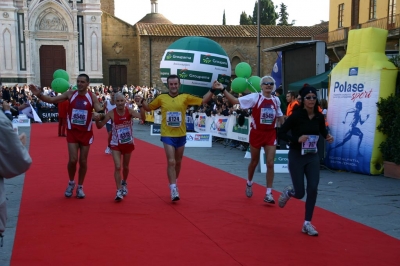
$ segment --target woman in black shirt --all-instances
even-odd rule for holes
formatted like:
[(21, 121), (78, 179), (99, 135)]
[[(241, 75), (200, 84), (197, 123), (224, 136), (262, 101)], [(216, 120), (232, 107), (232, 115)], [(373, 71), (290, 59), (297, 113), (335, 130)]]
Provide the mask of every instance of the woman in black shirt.
[[(333, 143), (333, 137), (327, 132), (324, 117), (318, 109), (318, 105), (316, 89), (312, 87), (303, 87), (300, 92), (302, 100), (299, 108), (292, 113), (281, 127), (279, 131), (279, 138), (288, 142), (290, 146), (288, 157), (289, 161), (288, 166), (293, 185), (286, 186), (279, 199), (279, 205), (282, 209), (291, 197), (299, 199), (303, 198), (305, 194), (304, 179), (306, 175), (307, 185), (307, 193), (305, 217), (305, 221), (303, 225), (302, 232), (315, 237), (319, 234), (311, 223), (313, 213), (317, 196), (318, 185), (320, 177), (320, 160), (317, 149), (318, 138), (322, 135), (329, 143)], [(287, 133), (291, 130), (291, 134)]]

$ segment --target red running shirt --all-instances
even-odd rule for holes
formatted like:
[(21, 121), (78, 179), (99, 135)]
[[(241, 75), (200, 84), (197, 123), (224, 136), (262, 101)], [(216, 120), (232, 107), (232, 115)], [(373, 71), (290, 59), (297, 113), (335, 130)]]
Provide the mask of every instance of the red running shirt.
[(260, 95), (257, 102), (253, 108), (252, 109), (252, 114), (253, 120), (251, 125), (252, 129), (263, 131), (267, 131), (275, 128), (276, 124), (277, 113), (278, 113), (276, 101), (275, 103), (274, 98), (276, 96), (273, 96), (269, 99), (265, 98)]
[(76, 90), (71, 97), (69, 101), (70, 103), (68, 109), (67, 117), (68, 125), (68, 129), (74, 129), (82, 131), (92, 131), (92, 116), (93, 106), (92, 95), (89, 91), (84, 95), (79, 95)]
[(114, 115), (114, 119), (112, 125), (112, 135), (110, 143), (110, 145), (116, 146), (126, 144), (133, 144), (133, 139), (132, 120), (132, 116), (129, 112), (128, 108), (126, 107), (125, 106), (125, 111), (123, 116), (120, 116), (117, 112), (117, 108), (113, 109)]

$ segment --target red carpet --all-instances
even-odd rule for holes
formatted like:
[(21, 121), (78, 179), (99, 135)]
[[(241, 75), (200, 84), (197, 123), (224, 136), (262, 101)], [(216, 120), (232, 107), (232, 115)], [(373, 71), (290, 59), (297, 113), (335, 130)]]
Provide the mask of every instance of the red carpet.
[[(376, 230), (318, 208), (313, 221), (320, 233), (320, 237), (310, 237), (300, 233), (305, 203), (292, 199), (283, 210), (276, 206), (268, 206), (262, 201), (265, 188), (255, 184), (253, 198), (249, 199), (244, 196), (244, 180), (185, 157), (179, 183), (181, 201), (171, 204), (166, 173), (166, 164), (163, 149), (136, 139), (136, 146), (131, 163), (131, 171), (128, 181), (129, 195), (120, 203), (114, 202), (115, 186), (113, 175), (113, 162), (111, 156), (103, 154), (106, 144), (106, 129), (95, 130), (95, 140), (89, 155), (89, 166), (84, 188), (87, 199), (65, 198), (63, 194), (67, 184), (67, 153), (66, 140), (56, 136), (57, 124), (32, 124), (30, 152), (34, 163), (26, 175), (11, 265), (191, 265), (400, 265), (400, 241)], [(279, 194), (275, 193), (276, 200)]]

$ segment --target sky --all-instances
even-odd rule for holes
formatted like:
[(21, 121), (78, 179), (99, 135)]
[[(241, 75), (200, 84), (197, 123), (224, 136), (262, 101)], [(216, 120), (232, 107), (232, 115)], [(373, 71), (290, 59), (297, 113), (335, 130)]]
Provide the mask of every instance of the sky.
[[(217, 25), (222, 25), (223, 13), (225, 9), (226, 25), (239, 25), (240, 15), (243, 11), (252, 16), (254, 7), (256, 0), (158, 0), (158, 11), (174, 24), (194, 24)], [(310, 26), (329, 20), (329, 0), (273, 0), (274, 6), (279, 6), (283, 2), (287, 7), (287, 11), (289, 15), (289, 24), (295, 19), (295, 26)], [(151, 13), (151, 4), (150, 0), (115, 0), (115, 16), (133, 25), (145, 16), (146, 14)], [(275, 11), (279, 13), (279, 8)]]

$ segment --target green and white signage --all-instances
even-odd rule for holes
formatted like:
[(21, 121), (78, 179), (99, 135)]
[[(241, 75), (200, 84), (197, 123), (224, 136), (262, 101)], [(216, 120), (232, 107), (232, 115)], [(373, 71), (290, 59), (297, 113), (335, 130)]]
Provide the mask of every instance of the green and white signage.
[(185, 37), (176, 41), (168, 47), (163, 56), (160, 65), (160, 74), (162, 82), (166, 85), (167, 73), (179, 75), (181, 82), (181, 87), (180, 92), (184, 92), (200, 96), (203, 96), (211, 87), (214, 80), (219, 80), (225, 87), (230, 83), (231, 70), (231, 66), (229, 58), (223, 48), (217, 43), (210, 39), (202, 37)]

